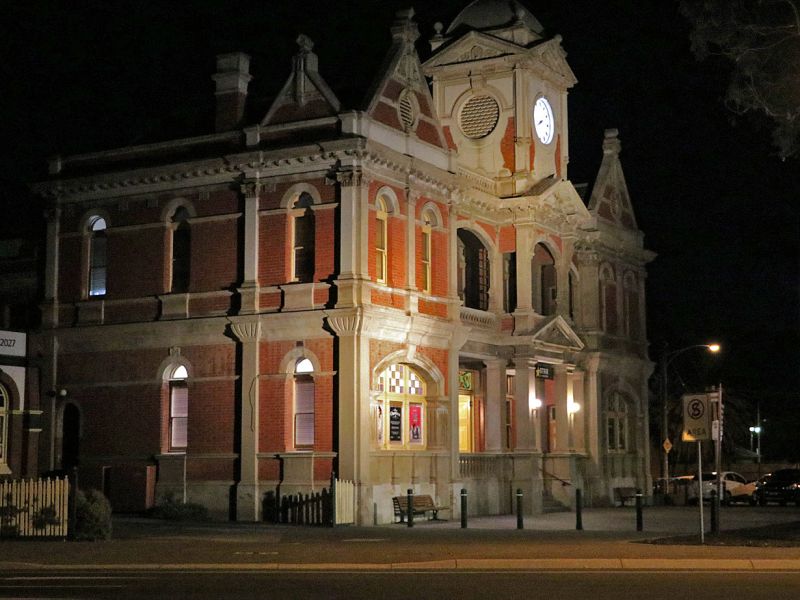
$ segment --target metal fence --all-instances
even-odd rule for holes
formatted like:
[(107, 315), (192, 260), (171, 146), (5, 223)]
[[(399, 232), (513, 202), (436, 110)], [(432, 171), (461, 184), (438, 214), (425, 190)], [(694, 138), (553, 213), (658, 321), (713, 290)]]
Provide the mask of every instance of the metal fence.
[(0, 481), (0, 537), (67, 537), (68, 528), (69, 479), (32, 479), (23, 480)]

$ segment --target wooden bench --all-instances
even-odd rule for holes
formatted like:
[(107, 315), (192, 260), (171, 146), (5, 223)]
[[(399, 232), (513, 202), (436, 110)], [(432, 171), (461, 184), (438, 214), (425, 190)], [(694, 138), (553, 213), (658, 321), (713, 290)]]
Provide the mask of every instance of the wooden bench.
[(630, 487), (617, 487), (613, 489), (614, 499), (615, 503), (619, 502), (619, 507), (624, 507), (627, 500), (635, 500), (637, 492), (636, 488)]
[[(435, 505), (433, 498), (429, 495), (413, 495), (413, 515), (424, 515), (430, 512), (432, 514), (431, 520), (438, 520), (438, 511), (443, 508)], [(393, 496), (394, 516), (400, 519), (400, 523), (405, 522), (405, 517), (408, 511), (408, 496)]]

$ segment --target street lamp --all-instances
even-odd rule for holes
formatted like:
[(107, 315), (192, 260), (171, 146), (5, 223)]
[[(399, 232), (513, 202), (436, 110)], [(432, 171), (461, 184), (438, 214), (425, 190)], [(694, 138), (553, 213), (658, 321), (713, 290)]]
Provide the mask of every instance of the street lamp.
[(692, 349), (699, 348), (705, 348), (712, 353), (718, 353), (721, 348), (719, 344), (715, 343), (699, 344), (692, 345), (670, 352), (664, 352), (660, 359), (661, 381), (662, 422), (661, 433), (663, 448), (662, 476), (665, 486), (669, 476), (669, 450), (672, 446), (669, 438), (668, 423), (668, 365), (678, 356)]

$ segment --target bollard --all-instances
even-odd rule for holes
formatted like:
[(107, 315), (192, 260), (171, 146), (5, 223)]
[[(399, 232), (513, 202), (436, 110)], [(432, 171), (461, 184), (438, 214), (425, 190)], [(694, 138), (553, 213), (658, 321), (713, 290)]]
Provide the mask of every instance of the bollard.
[(640, 489), (637, 489), (635, 497), (636, 507), (636, 523), (637, 531), (643, 531), (643, 495)]
[(409, 528), (413, 527), (413, 520), (414, 516), (413, 505), (414, 494), (413, 489), (407, 489), (407, 527)]
[(712, 489), (711, 491), (710, 512), (711, 510), (710, 519), (710, 532), (713, 534), (719, 534), (719, 505), (717, 493), (716, 489)]
[(576, 530), (583, 530), (582, 517), (582, 489), (576, 489), (575, 494), (576, 520)]
[(463, 529), (467, 528), (467, 490), (462, 488), (460, 493), (461, 503), (461, 528)]
[(516, 492), (517, 523), (517, 529), (523, 529), (523, 494), (522, 489), (518, 488)]

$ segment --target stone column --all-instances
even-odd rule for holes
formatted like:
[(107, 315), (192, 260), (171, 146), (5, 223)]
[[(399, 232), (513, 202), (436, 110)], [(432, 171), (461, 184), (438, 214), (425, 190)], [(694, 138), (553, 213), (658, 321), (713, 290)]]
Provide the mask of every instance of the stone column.
[(486, 386), (484, 430), (485, 438), (485, 451), (490, 452), (501, 452), (503, 447), (503, 413), (505, 406), (505, 381), (506, 361), (501, 359), (486, 360)]
[(242, 358), (239, 404), (241, 417), (240, 438), (240, 472), (236, 493), (236, 509), (237, 521), (261, 521), (261, 501), (259, 487), (258, 460), (259, 420), (259, 351), (261, 324), (257, 319), (237, 321), (231, 325), (231, 330), (241, 344)]
[(598, 331), (601, 327), (600, 317), (599, 278), (599, 256), (596, 252), (578, 251), (578, 265), (580, 278), (579, 289), (580, 300), (578, 306), (581, 313), (581, 321), (584, 329)]
[(47, 224), (46, 237), (45, 292), (42, 308), (42, 326), (51, 328), (58, 326), (58, 312), (59, 308), (58, 297), (58, 281), (60, 242), (60, 221), (62, 209), (55, 203), (51, 208), (46, 211)]
[(340, 215), (338, 226), (340, 234), (339, 261), (340, 273), (336, 281), (337, 291), (337, 308), (346, 308), (359, 304), (357, 280), (368, 277), (368, 262), (370, 254), (368, 246), (368, 223), (370, 212), (368, 208), (368, 186), (360, 168), (338, 172), (336, 178), (339, 187)]
[(448, 296), (451, 300), (449, 307), (449, 318), (452, 320), (460, 321), (460, 312), (461, 302), (458, 296), (458, 259), (457, 214), (455, 205), (451, 203), (448, 208), (448, 254), (449, 258), (448, 263)]
[(586, 449), (585, 444), (586, 437), (585, 433), (586, 409), (584, 398), (584, 385), (583, 383), (584, 375), (583, 371), (577, 370), (568, 375), (570, 380), (569, 385), (573, 400), (579, 407), (579, 410), (572, 415), (570, 437), (570, 451), (585, 452)]
[[(555, 365), (555, 377), (554, 381), (555, 395), (556, 425), (556, 452), (562, 453), (567, 451), (570, 445), (570, 434), (569, 419), (567, 410), (568, 394), (568, 378), (567, 367), (564, 365)], [(555, 449), (550, 448), (551, 452)]]
[[(407, 289), (412, 292), (417, 290), (416, 273), (416, 208), (418, 199), (420, 196), (419, 192), (406, 189), (407, 209), (406, 236), (406, 267)], [(417, 312), (418, 302), (417, 295), (409, 294), (409, 305), (407, 308), (412, 314)]]
[(558, 262), (557, 283), (557, 313), (569, 321), (570, 320), (569, 311), (569, 275), (574, 249), (572, 243), (568, 240), (564, 240), (563, 248), (563, 252)]
[(263, 185), (256, 179), (247, 181), (242, 184), (242, 191), (245, 198), (244, 221), (244, 278), (239, 290), (241, 301), (240, 314), (253, 314), (259, 311), (259, 284), (258, 280), (259, 264), (259, 234), (260, 226), (258, 208), (259, 210), (259, 193)]
[(529, 403), (529, 398), (535, 395), (533, 373), (528, 364), (528, 359), (523, 358), (515, 360), (515, 400), (514, 413), (516, 440), (515, 450), (532, 450), (534, 446), (533, 416)]

